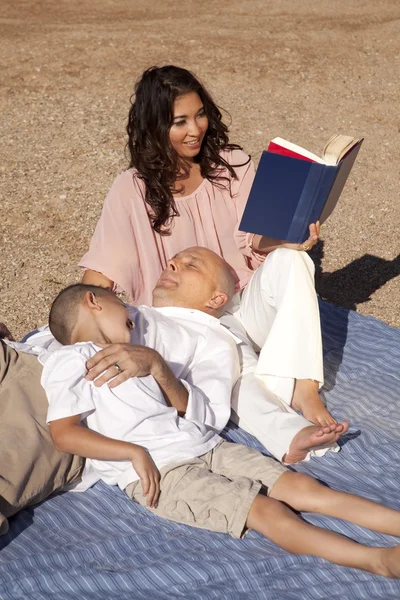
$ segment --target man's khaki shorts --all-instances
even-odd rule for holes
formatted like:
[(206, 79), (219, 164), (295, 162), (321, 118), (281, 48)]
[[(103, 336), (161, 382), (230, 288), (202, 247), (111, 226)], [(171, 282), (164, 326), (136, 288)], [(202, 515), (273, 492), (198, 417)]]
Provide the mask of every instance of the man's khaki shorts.
[[(242, 537), (250, 508), (262, 485), (268, 494), (277, 480), (287, 469), (275, 460), (265, 456), (251, 448), (240, 444), (222, 441), (207, 453), (199, 457), (191, 459), (185, 462), (161, 468), (160, 493), (157, 507), (150, 510), (159, 516), (181, 523), (218, 532), (227, 533), (236, 538)], [(143, 496), (140, 481), (135, 481), (127, 486), (125, 490), (129, 497), (146, 507), (146, 497)]]

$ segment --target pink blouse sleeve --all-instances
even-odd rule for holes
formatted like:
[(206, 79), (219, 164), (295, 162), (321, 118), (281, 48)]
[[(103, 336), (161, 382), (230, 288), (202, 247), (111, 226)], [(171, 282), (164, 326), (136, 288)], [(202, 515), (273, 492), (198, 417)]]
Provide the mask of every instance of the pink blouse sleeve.
[(253, 250), (252, 245), (253, 239), (255, 234), (242, 231), (238, 229), (246, 204), (255, 175), (254, 161), (250, 160), (245, 166), (235, 168), (234, 165), (243, 163), (248, 157), (244, 152), (234, 151), (230, 163), (235, 169), (238, 179), (233, 179), (231, 183), (231, 189), (232, 197), (236, 203), (237, 223), (234, 233), (234, 237), (236, 245), (239, 250), (248, 260), (251, 268), (256, 269), (265, 259), (265, 255)]
[(114, 290), (118, 292), (125, 292), (134, 298), (137, 287), (137, 278), (139, 270), (139, 259), (134, 228), (134, 220), (131, 213), (138, 204), (139, 197), (141, 193), (140, 184), (134, 179), (132, 171), (126, 171), (116, 178), (105, 200), (102, 212), (91, 240), (89, 250), (81, 259), (79, 266), (85, 269), (90, 269), (101, 273), (110, 280), (114, 282)]

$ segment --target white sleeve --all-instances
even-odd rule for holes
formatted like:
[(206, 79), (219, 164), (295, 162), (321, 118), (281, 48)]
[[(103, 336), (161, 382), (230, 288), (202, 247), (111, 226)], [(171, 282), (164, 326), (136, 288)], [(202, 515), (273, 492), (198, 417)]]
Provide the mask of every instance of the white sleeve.
[(212, 428), (218, 433), (224, 428), (230, 418), (231, 410), (231, 398), (232, 390), (240, 374), (239, 357), (235, 342), (219, 337), (211, 340), (209, 344), (195, 357), (186, 379), (186, 386), (189, 391), (189, 395), (185, 418), (203, 423)]
[(92, 395), (92, 384), (84, 378), (87, 372), (86, 365), (86, 357), (78, 351), (71, 347), (65, 347), (49, 356), (46, 362), (42, 373), (41, 382), (46, 392), (49, 403), (49, 407), (47, 415), (47, 423), (56, 420), (76, 415), (81, 415), (82, 420), (95, 410), (95, 406)]

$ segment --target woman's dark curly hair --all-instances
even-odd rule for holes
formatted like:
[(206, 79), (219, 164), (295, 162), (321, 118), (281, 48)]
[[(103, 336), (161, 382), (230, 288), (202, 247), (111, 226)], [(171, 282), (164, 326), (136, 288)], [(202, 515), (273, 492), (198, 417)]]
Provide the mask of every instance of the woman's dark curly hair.
[(135, 96), (129, 112), (129, 118), (127, 127), (128, 139), (127, 145), (130, 155), (130, 167), (135, 167), (140, 178), (144, 181), (146, 190), (145, 201), (151, 208), (152, 228), (160, 234), (169, 234), (168, 225), (173, 217), (179, 216), (172, 194), (177, 191), (176, 182), (178, 174), (189, 168), (180, 160), (169, 139), (169, 131), (173, 121), (174, 102), (178, 97), (190, 92), (196, 92), (202, 101), (209, 125), (203, 141), (201, 149), (195, 160), (200, 166), (202, 177), (221, 185), (221, 171), (226, 168), (233, 178), (237, 177), (234, 170), (220, 155), (221, 149), (241, 149), (239, 145), (229, 144), (228, 128), (222, 121), (222, 114), (205, 88), (189, 70), (170, 65), (162, 67), (152, 67), (145, 71), (135, 87)]

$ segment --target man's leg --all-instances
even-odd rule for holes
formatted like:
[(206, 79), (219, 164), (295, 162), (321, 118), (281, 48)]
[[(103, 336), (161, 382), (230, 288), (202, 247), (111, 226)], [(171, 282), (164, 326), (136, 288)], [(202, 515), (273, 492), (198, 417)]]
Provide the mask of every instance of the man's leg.
[(321, 335), (318, 303), (314, 285), (314, 266), (310, 258), (303, 252), (285, 249), (278, 249), (268, 255), (263, 265), (259, 267), (243, 292), (239, 309), (235, 314), (253, 341), (261, 349), (257, 369), (257, 375), (262, 377), (269, 389), (294, 408), (302, 412), (306, 419), (314, 423), (323, 425), (335, 422), (325, 407), (318, 393), (319, 384), (323, 384), (323, 368)]
[(243, 429), (256, 437), (274, 457), (281, 461), (293, 463), (308, 459), (312, 456), (323, 456), (328, 450), (339, 451), (339, 446), (335, 443), (348, 427), (347, 423), (341, 424), (333, 424), (325, 427), (315, 426), (295, 411), (286, 403), (282, 401), (269, 389), (261, 378), (255, 375), (257, 368), (258, 358), (241, 324), (233, 315), (233, 311), (224, 314), (220, 321), (244, 342), (238, 346), (241, 370), (241, 376), (234, 387), (232, 395), (232, 420)]
[(287, 463), (294, 463), (304, 460), (308, 460), (312, 456), (323, 456), (328, 450), (339, 451), (339, 446), (335, 443), (348, 429), (348, 423), (340, 424), (336, 423), (321, 427), (314, 425), (289, 407), (270, 391), (261, 380), (250, 373), (243, 375), (234, 388), (232, 398), (232, 408), (233, 412), (231, 419), (243, 429), (257, 438), (274, 457)]

